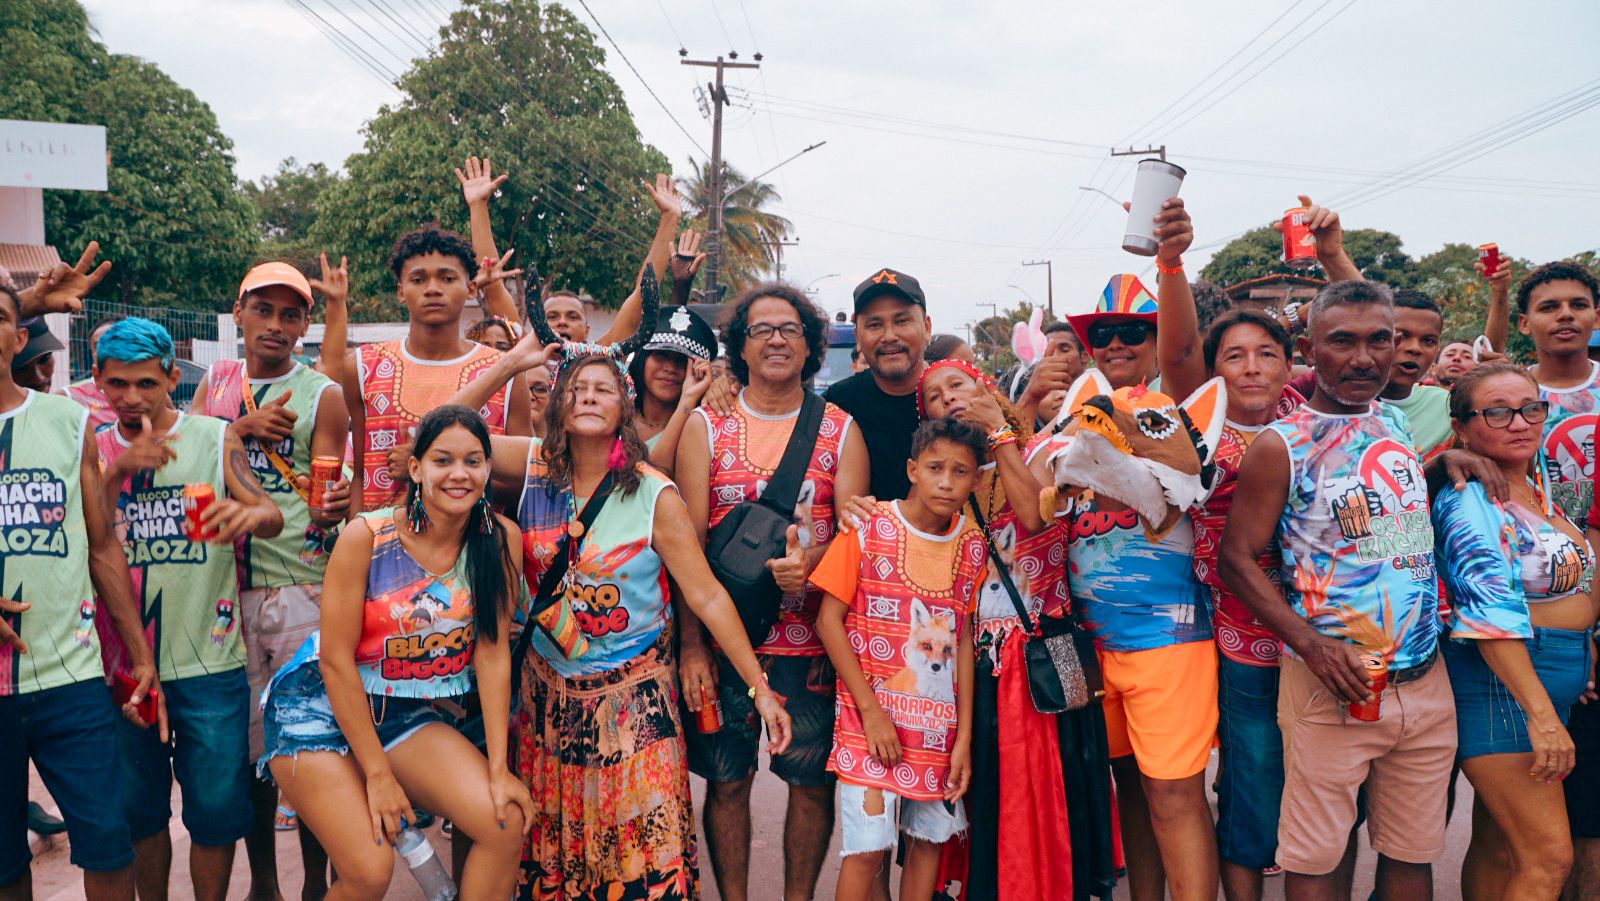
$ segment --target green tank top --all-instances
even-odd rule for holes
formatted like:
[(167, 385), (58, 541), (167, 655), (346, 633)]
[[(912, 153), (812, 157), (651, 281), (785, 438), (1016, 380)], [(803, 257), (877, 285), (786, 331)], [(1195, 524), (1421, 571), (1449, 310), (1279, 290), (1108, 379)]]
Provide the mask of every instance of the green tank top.
[(79, 474), (87, 410), (67, 398), (29, 392), (20, 406), (0, 416), (0, 596), (32, 605), (24, 613), (0, 613), (30, 650), (18, 655), (12, 647), (0, 647), (0, 696), (20, 695), (104, 677), (95, 623), (95, 600), (89, 576), (87, 539)]
[[(140, 472), (125, 481), (119, 494), (115, 518), (146, 628), (155, 649), (160, 678), (164, 681), (225, 672), (244, 666), (245, 659), (237, 606), (238, 587), (234, 546), (192, 542), (186, 537), (182, 498), (185, 485), (210, 483), (218, 500), (228, 497), (223, 473), (226, 423), (213, 417), (180, 413), (170, 432), (177, 436), (171, 446), (177, 457), (159, 470)], [(115, 425), (95, 435), (105, 466), (129, 446)]]
[[(335, 533), (326, 533), (312, 522), (308, 504), (279, 472), (259, 441), (243, 441), (251, 468), (264, 488), (283, 513), (284, 529), (276, 538), (264, 539), (246, 536), (238, 579), (242, 589), (257, 589), (321, 583)], [(309, 477), (312, 457), (312, 439), (318, 405), (324, 391), (335, 386), (329, 378), (298, 362), (288, 374), (274, 379), (251, 379), (247, 384), (258, 407), (292, 390), (287, 406), (297, 416), (292, 434), (274, 446), (279, 456), (297, 475)], [(195, 406), (195, 412), (233, 422), (245, 414), (241, 381), (245, 371), (243, 361), (218, 361), (210, 370), (207, 393)]]

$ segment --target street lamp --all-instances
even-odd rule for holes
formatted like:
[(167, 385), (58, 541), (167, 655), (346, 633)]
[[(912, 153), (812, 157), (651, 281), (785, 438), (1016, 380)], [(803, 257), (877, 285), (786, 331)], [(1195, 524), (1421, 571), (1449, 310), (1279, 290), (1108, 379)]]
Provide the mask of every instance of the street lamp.
[(831, 273), (815, 278), (808, 283), (805, 289), (806, 293), (811, 293), (813, 287), (818, 282), (827, 279), (840, 276), (840, 273)]

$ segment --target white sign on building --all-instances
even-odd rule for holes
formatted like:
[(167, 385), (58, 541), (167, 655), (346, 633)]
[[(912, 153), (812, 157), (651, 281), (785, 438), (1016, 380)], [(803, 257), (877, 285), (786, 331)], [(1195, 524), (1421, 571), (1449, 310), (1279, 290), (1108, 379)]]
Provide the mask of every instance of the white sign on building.
[(0, 119), (0, 187), (105, 191), (107, 187), (106, 130), (104, 126), (36, 122)]

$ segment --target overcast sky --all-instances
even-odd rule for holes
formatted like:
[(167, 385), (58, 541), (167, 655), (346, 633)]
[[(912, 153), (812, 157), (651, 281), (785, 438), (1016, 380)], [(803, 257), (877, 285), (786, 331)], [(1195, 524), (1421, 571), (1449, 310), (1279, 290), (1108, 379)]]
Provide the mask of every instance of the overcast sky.
[[(1125, 199), (1135, 163), (1106, 157), (1111, 144), (1163, 143), (1190, 175), (1182, 188), (1203, 246), (1275, 218), (1302, 192), (1336, 203), (1348, 226), (1392, 229), (1415, 257), (1451, 242), (1497, 241), (1505, 251), (1541, 261), (1600, 246), (1595, 224), (1600, 204), (1600, 109), (1564, 118), (1523, 116), (1559, 96), (1600, 101), (1600, 5), (1588, 0), (1553, 0), (1518, 9), (1492, 2), (1400, 3), (1365, 0), (1249, 0), (989, 3), (732, 0), (587, 0), (593, 12), (671, 112), (670, 118), (595, 30), (643, 135), (681, 170), (698, 151), (673, 118), (709, 148), (710, 130), (693, 93), (709, 72), (678, 65), (679, 42), (695, 57), (765, 54), (760, 74), (729, 74), (734, 104), (726, 113), (724, 155), (750, 175), (819, 140), (828, 144), (772, 174), (800, 243), (784, 256), (788, 280), (813, 287), (828, 310), (847, 309), (852, 285), (884, 265), (921, 279), (937, 330), (963, 333), (964, 324), (1029, 297), (1045, 303), (1045, 269), (1020, 267), (1023, 259), (1053, 259), (1057, 312), (1084, 312), (1114, 272), (1145, 273), (1150, 262), (1119, 250), (1126, 216), (1106, 199), (1077, 189), (1091, 183)], [(240, 178), (271, 172), (285, 156), (337, 166), (360, 147), (362, 123), (398, 94), (333, 47), (291, 0), (85, 0), (92, 23), (110, 50), (147, 57), (209, 104), (236, 148)], [(396, 71), (409, 55), (388, 12), (431, 39), (453, 0), (304, 0)], [(1548, 128), (1443, 172), (1443, 168), (1543, 124)], [(1197, 273), (1210, 251), (1191, 250), (1187, 267)]]

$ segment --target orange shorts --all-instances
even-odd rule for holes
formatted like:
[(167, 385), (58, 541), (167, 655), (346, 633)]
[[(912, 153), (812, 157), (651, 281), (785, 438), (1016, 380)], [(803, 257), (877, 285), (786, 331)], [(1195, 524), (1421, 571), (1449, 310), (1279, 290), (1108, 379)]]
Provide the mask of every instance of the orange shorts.
[(1098, 651), (1106, 686), (1103, 702), (1110, 758), (1133, 755), (1141, 773), (1150, 778), (1173, 780), (1187, 778), (1204, 771), (1215, 743), (1218, 718), (1218, 665), (1214, 641), (1205, 640), (1140, 651)]

